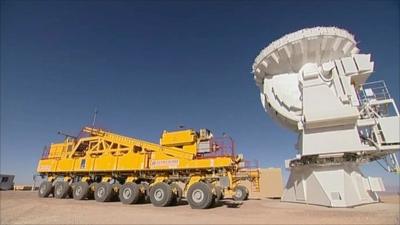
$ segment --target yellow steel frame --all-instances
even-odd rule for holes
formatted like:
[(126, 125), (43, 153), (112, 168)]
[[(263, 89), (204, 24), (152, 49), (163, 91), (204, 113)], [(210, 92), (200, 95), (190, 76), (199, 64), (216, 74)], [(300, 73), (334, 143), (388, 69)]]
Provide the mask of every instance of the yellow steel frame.
[[(168, 147), (145, 141), (108, 132), (95, 128), (87, 127), (82, 130), (91, 136), (81, 138), (74, 144), (69, 140), (63, 143), (52, 144), (50, 151), (49, 158), (41, 159), (37, 168), (38, 173), (76, 173), (99, 172), (117, 172), (159, 170), (207, 169), (232, 167), (236, 164), (231, 157), (222, 157), (195, 159), (195, 153), (186, 151), (182, 148), (172, 147)], [(178, 142), (180, 137), (178, 134), (176, 138)], [(196, 143), (189, 143), (189, 145), (196, 145)]]
[[(186, 178), (182, 181), (186, 183), (184, 190), (186, 192), (191, 185), (199, 181), (208, 179), (215, 184), (216, 178), (214, 174), (217, 170), (220, 176), (227, 176), (229, 180), (229, 186), (227, 190), (230, 194), (239, 181), (236, 175), (238, 168), (239, 161), (231, 156), (222, 156), (210, 158), (197, 158), (197, 135), (195, 131), (191, 130), (187, 130), (170, 132), (164, 131), (160, 140), (160, 144), (153, 143), (130, 137), (124, 136), (92, 127), (86, 127), (82, 130), (90, 135), (76, 140), (68, 138), (62, 143), (51, 144), (48, 157), (40, 160), (37, 169), (40, 174), (48, 176), (48, 181), (53, 182), (57, 176), (64, 176), (65, 181), (71, 181), (75, 175), (79, 176), (81, 181), (85, 182), (89, 182), (93, 174), (101, 175), (101, 182), (108, 182), (112, 179), (114, 174), (123, 174), (125, 178), (125, 182), (135, 182), (144, 174), (150, 175), (151, 179), (150, 186), (160, 182), (171, 181), (170, 178), (176, 171), (184, 171)], [(253, 179), (256, 175), (250, 174)]]

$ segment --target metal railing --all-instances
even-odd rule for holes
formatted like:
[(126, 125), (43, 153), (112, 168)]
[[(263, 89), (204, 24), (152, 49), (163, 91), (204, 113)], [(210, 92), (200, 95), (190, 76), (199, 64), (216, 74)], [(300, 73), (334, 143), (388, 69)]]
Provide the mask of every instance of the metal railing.
[(381, 100), (391, 99), (391, 97), (386, 85), (386, 84), (383, 80), (381, 81), (377, 81), (366, 83), (362, 85), (359, 87), (358, 96), (360, 103), (364, 104), (372, 101)]
[(210, 149), (204, 148), (200, 149), (203, 150), (209, 150), (205, 153), (198, 154), (198, 157), (203, 158), (227, 156), (234, 158), (235, 156), (235, 148), (233, 139), (229, 137), (215, 137), (210, 140)]

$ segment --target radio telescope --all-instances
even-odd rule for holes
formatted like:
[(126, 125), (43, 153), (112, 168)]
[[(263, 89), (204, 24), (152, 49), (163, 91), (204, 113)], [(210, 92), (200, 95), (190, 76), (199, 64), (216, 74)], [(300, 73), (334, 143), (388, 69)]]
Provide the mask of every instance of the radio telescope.
[(400, 117), (396, 106), (383, 81), (365, 83), (375, 68), (370, 54), (361, 54), (353, 35), (345, 30), (334, 27), (317, 27), (301, 30), (284, 36), (273, 42), (260, 52), (253, 65), (254, 78), (259, 89), (262, 104), (268, 114), (282, 125), (298, 133), (297, 152), (295, 159), (286, 160), (286, 166), (291, 172), (281, 200), (334, 207), (349, 207), (362, 204), (378, 202), (379, 198), (376, 192), (385, 191), (381, 178), (364, 176), (359, 169), (360, 164), (376, 160), (390, 172), (399, 172), (399, 166), (395, 153), (400, 149)]

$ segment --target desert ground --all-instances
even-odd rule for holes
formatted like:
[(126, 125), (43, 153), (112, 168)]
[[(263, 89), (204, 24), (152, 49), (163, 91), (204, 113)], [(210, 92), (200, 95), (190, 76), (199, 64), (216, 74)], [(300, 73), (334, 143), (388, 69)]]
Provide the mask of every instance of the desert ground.
[(310, 205), (280, 202), (280, 200), (266, 199), (251, 199), (238, 206), (228, 199), (218, 206), (210, 209), (202, 210), (191, 209), (189, 205), (184, 203), (178, 206), (162, 208), (154, 207), (150, 204), (124, 205), (119, 202), (100, 203), (93, 200), (78, 201), (70, 199), (38, 198), (37, 193), (30, 191), (2, 191), (0, 195), (1, 209), (0, 213), (1, 224), (399, 224), (400, 204), (399, 194), (382, 195), (382, 203), (366, 205), (350, 208), (332, 208)]

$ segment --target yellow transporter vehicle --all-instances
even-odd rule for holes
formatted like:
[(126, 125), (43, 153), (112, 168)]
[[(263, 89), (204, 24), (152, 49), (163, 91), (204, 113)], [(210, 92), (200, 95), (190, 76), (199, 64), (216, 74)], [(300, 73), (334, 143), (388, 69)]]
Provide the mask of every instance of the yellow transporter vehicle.
[(72, 197), (78, 200), (94, 198), (100, 202), (110, 201), (118, 197), (123, 204), (132, 204), (149, 199), (154, 206), (167, 206), (177, 204), (184, 196), (192, 208), (208, 208), (228, 194), (236, 200), (247, 200), (249, 192), (245, 187), (239, 184), (240, 180), (246, 179), (254, 182), (256, 188), (258, 188), (258, 171), (241, 170), (239, 165), (244, 162), (242, 155), (234, 155), (233, 148), (233, 141), (229, 139), (215, 139), (209, 130), (201, 128), (199, 134), (191, 129), (168, 132), (164, 131), (158, 144), (120, 135), (96, 128), (86, 127), (82, 130), (85, 136), (78, 138), (67, 135), (63, 143), (52, 144), (39, 162), (37, 172), (43, 177), (48, 177), (39, 187), (39, 197), (47, 197), (52, 194), (55, 198), (63, 198)]

